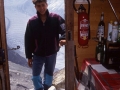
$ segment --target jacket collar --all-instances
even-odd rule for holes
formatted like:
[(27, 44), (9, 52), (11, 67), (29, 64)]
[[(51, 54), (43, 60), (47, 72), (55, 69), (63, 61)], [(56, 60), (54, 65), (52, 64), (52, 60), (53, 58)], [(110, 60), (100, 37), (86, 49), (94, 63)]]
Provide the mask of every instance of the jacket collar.
[[(49, 16), (49, 12), (48, 9), (46, 10), (47, 18)], [(37, 10), (37, 15), (40, 20), (40, 14)]]

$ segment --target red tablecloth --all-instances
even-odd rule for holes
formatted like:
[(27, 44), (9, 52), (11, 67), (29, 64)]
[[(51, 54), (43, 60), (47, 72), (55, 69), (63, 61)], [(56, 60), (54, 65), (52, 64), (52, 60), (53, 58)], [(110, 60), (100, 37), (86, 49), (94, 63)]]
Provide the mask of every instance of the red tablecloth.
[(98, 72), (90, 66), (94, 64), (100, 64), (94, 60), (96, 59), (90, 59), (92, 58), (83, 60), (83, 62), (81, 68), (81, 73), (83, 74), (80, 74), (81, 79), (78, 87), (82, 84), (86, 87), (88, 88), (86, 89), (79, 89), (79, 87), (78, 90), (120, 90), (120, 74), (118, 73), (114, 73), (110, 74), (107, 72)]

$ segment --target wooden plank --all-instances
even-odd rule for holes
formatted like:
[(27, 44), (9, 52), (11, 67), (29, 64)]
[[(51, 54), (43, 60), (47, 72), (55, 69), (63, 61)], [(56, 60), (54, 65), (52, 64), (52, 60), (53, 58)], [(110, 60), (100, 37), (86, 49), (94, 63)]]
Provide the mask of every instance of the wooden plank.
[(66, 55), (65, 64), (65, 90), (74, 90), (74, 46), (73, 48), (74, 44), (74, 41), (68, 41), (66, 47), (66, 53), (65, 57)]
[(10, 83), (9, 74), (8, 61), (8, 55), (7, 51), (6, 38), (6, 34), (5, 21), (4, 7), (4, 0), (0, 0), (0, 18), (1, 26), (0, 31), (1, 29), (0, 33), (1, 31), (1, 36), (0, 34), (2, 42), (2, 47), (5, 51), (5, 59), (6, 61), (3, 66), (4, 75), (5, 81), (5, 87), (6, 85), (5, 90), (10, 90)]
[(5, 85), (4, 74), (3, 69), (0, 69), (0, 73), (1, 83), (2, 90), (5, 90)]
[[(66, 23), (65, 21), (66, 25), (66, 37), (67, 43), (65, 47), (65, 90), (74, 90), (74, 40), (73, 42), (74, 35), (73, 37), (74, 33), (73, 35), (74, 21), (74, 14), (72, 5), (73, 1), (72, 3), (71, 0), (65, 0), (65, 19)], [(68, 32), (69, 30), (71, 33), (70, 37), (71, 36), (70, 40), (68, 37), (68, 35), (69, 37)]]

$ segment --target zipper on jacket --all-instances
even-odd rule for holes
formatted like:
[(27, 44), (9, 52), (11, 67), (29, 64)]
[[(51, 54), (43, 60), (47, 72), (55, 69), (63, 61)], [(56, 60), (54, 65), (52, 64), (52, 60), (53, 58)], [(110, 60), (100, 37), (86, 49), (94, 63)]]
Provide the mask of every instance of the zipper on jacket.
[[(46, 33), (43, 34), (45, 34), (45, 44), (44, 49), (45, 47), (45, 53), (44, 51), (45, 57), (47, 55), (46, 52), (47, 48), (46, 50)], [(43, 23), (44, 31), (45, 32), (46, 32), (45, 26), (46, 28), (45, 23)]]
[(43, 26), (45, 26), (45, 23), (43, 23)]

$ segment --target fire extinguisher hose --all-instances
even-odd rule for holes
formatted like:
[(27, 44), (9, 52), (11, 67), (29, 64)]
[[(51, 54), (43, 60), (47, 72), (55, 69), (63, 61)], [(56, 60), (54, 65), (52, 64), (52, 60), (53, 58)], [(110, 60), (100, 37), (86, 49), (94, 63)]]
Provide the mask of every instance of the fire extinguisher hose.
[(88, 2), (88, 14), (90, 17), (90, 2), (91, 1), (87, 0)]
[(80, 10), (86, 10), (84, 6), (82, 5), (84, 4), (80, 4), (79, 9), (78, 7), (78, 11), (75, 6), (75, 1), (77, 0), (73, 0), (73, 7), (76, 12), (79, 13)]
[(77, 0), (73, 0), (73, 9), (78, 13), (79, 13), (75, 6), (75, 1)]

